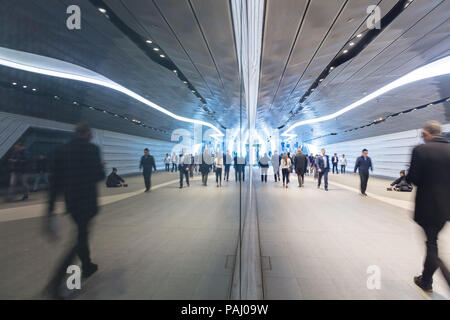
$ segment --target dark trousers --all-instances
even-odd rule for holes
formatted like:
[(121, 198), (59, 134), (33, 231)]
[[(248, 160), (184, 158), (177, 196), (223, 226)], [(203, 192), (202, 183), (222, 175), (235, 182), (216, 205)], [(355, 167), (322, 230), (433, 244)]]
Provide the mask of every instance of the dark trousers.
[(229, 176), (230, 168), (231, 165), (227, 164), (225, 165), (224, 180), (228, 180), (227, 181), (229, 180)]
[(280, 179), (279, 169), (275, 170), (274, 168), (274, 178), (275, 182), (279, 181)]
[(177, 164), (176, 163), (172, 163), (172, 167), (171, 172), (174, 172), (175, 171), (176, 173), (177, 169)]
[(189, 187), (189, 171), (187, 171), (184, 169), (180, 169), (180, 187), (183, 187), (183, 176), (186, 181), (186, 183)]
[(319, 172), (318, 181), (318, 186), (319, 188), (321, 184), (322, 176), (324, 179), (324, 185), (325, 189), (328, 189), (328, 172), (330, 171), (326, 170), (322, 170), (324, 171)]
[(297, 174), (298, 179), (299, 187), (302, 187), (304, 183), (304, 173), (300, 173), (302, 174)]
[(171, 164), (167, 163), (165, 165), (165, 171), (169, 172), (170, 170), (170, 165)]
[(337, 175), (339, 172), (337, 163), (333, 163), (332, 166), (332, 171), (334, 175), (335, 171), (336, 170)]
[(216, 183), (220, 183), (221, 186), (222, 172), (222, 168), (216, 168), (215, 175), (216, 173)]
[(364, 194), (366, 192), (368, 180), (369, 178), (369, 172), (361, 172), (359, 173), (360, 177), (360, 185), (361, 193)]
[(346, 166), (345, 165), (341, 165), (341, 173), (345, 173), (345, 170)]
[(88, 266), (92, 263), (90, 257), (90, 253), (88, 240), (89, 226), (91, 218), (87, 218), (83, 216), (81, 219), (78, 215), (74, 215), (70, 214), (77, 227), (77, 237), (76, 242), (72, 248), (68, 252), (61, 261), (57, 268), (55, 273), (49, 284), (49, 289), (53, 290), (57, 290), (58, 286), (61, 285), (63, 280), (67, 273), (67, 267), (72, 264), (76, 256), (78, 256), (82, 264), (82, 268)]
[(282, 170), (282, 174), (283, 184), (287, 184), (289, 183), (289, 179), (290, 169), (288, 168), (283, 168)]
[(144, 181), (146, 189), (146, 190), (150, 190), (151, 186), (151, 169), (144, 169), (143, 172)]
[(424, 230), (426, 237), (426, 257), (424, 262), (424, 266), (422, 274), (422, 278), (425, 283), (431, 283), (434, 272), (440, 267), (444, 275), (444, 277), (450, 285), (450, 277), (449, 272), (438, 256), (438, 249), (437, 242), (439, 233), (442, 229), (446, 223), (444, 223), (438, 226), (421, 226)]
[(245, 182), (245, 167), (240, 165), (239, 164), (237, 168), (235, 168), (235, 177), (236, 181), (241, 181), (241, 177), (243, 182), (244, 180)]
[(204, 173), (202, 173), (202, 181), (203, 185), (207, 186), (205, 185), (207, 185), (208, 176), (208, 172)]

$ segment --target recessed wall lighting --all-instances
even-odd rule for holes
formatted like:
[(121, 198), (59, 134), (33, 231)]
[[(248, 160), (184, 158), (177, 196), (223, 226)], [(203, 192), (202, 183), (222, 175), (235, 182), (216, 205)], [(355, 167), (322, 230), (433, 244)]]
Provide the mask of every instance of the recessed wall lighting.
[(177, 73), (177, 70), (173, 70), (174, 73)]
[(166, 56), (163, 54), (161, 54), (160, 57), (163, 58)]
[(360, 38), (362, 35), (363, 34), (359, 34), (358, 33), (357, 38)]
[(349, 44), (350, 46), (354, 46), (355, 43), (354, 42), (350, 42)]
[(330, 66), (330, 70), (333, 70), (334, 69), (333, 65), (331, 68)]
[(153, 48), (154, 51), (159, 51), (161, 49), (157, 48)]
[(59, 100), (59, 97), (55, 95), (54, 98)]
[(106, 13), (106, 10), (103, 8), (98, 8), (98, 10), (102, 13)]
[(35, 88), (33, 88), (32, 91), (37, 91), (37, 89)]
[(150, 44), (154, 43), (150, 40), (146, 40), (146, 43)]
[(13, 82), (12, 85), (15, 86), (18, 84), (15, 82)]
[(348, 50), (346, 49), (344, 50), (343, 51), (344, 54), (348, 52)]
[(23, 88), (26, 89), (28, 87), (25, 85), (23, 85)]

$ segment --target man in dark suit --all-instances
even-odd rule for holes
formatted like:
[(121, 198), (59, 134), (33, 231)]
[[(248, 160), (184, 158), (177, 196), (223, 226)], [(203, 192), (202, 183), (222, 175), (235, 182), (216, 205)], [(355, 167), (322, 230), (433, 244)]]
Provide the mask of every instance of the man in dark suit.
[(414, 219), (424, 230), (426, 237), (426, 256), (422, 275), (414, 277), (414, 282), (425, 291), (432, 292), (432, 278), (435, 271), (440, 267), (443, 274), (450, 287), (450, 275), (448, 270), (439, 258), (438, 253), (437, 241), (439, 233), (450, 218), (450, 145), (441, 133), (441, 127), (439, 122), (435, 121), (427, 121), (422, 129), (422, 137), (425, 143), (414, 148), (412, 154), (411, 165), (406, 178), (407, 182), (415, 184), (417, 188)]
[(295, 171), (298, 177), (299, 188), (300, 187), (302, 187), (304, 182), (304, 175), (306, 171), (308, 162), (308, 158), (303, 154), (301, 149), (298, 149), (298, 153), (295, 155), (294, 160), (294, 165)]
[(333, 174), (334, 174), (336, 170), (336, 174), (339, 174), (338, 165), (339, 159), (336, 152), (335, 154), (334, 152), (334, 156), (332, 158), (332, 170)]
[(190, 186), (189, 181), (189, 173), (191, 161), (191, 156), (186, 154), (186, 149), (183, 148), (182, 153), (179, 157), (179, 162), (178, 167), (180, 174), (180, 184), (179, 189), (183, 188), (183, 177), (185, 177), (186, 183), (188, 187)]
[(83, 277), (88, 277), (98, 270), (98, 266), (91, 261), (88, 240), (89, 225), (92, 218), (98, 213), (97, 194), (97, 183), (105, 178), (103, 164), (100, 158), (100, 152), (98, 147), (90, 142), (92, 135), (90, 127), (84, 123), (76, 125), (75, 138), (68, 143), (55, 150), (54, 158), (53, 173), (50, 189), (48, 212), (48, 220), (47, 231), (54, 236), (53, 221), (55, 200), (60, 193), (65, 194), (66, 209), (76, 224), (78, 233), (76, 243), (63, 260), (49, 284), (47, 290), (55, 297), (59, 297), (58, 288), (66, 274), (67, 267), (72, 264), (76, 254), (80, 258), (82, 265), (82, 273)]
[(213, 164), (213, 161), (211, 156), (209, 153), (207, 148), (205, 147), (204, 151), (201, 156), (200, 173), (201, 171), (202, 177), (202, 182), (203, 186), (207, 186), (208, 175), (211, 168)]
[(318, 186), (316, 187), (320, 188), (322, 177), (324, 178), (324, 183), (325, 191), (328, 191), (328, 175), (330, 163), (329, 160), (329, 156), (325, 154), (325, 149), (321, 149), (321, 153), (322, 155), (318, 157), (317, 168), (319, 173), (318, 182)]
[(151, 181), (152, 167), (156, 172), (156, 167), (154, 157), (149, 153), (149, 149), (145, 147), (144, 151), (144, 155), (141, 158), (139, 167), (139, 171), (143, 169), (143, 173), (145, 186), (146, 187), (145, 192), (146, 192), (150, 191), (151, 185)]
[(354, 169), (354, 173), (355, 175), (357, 170), (359, 171), (360, 179), (360, 186), (361, 194), (365, 196), (367, 196), (366, 192), (368, 180), (369, 178), (369, 168), (373, 174), (373, 167), (370, 156), (369, 158), (368, 156), (368, 152), (367, 148), (362, 150), (362, 154), (361, 156), (357, 158)]

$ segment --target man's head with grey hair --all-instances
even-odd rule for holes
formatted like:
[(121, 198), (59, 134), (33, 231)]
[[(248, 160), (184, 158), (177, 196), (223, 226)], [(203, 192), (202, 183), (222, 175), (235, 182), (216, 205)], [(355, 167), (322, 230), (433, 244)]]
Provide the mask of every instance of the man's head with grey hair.
[(431, 141), (434, 137), (441, 135), (441, 124), (437, 121), (433, 120), (429, 120), (423, 125), (422, 130), (422, 138), (423, 138), (425, 142)]

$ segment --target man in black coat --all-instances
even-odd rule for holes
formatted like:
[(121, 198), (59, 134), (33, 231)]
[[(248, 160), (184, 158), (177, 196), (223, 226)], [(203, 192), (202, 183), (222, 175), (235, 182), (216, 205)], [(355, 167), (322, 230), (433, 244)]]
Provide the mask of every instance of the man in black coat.
[(77, 227), (77, 242), (64, 258), (53, 278), (50, 282), (47, 288), (56, 297), (58, 297), (58, 287), (66, 274), (67, 267), (72, 264), (76, 254), (80, 258), (82, 265), (82, 273), (83, 277), (88, 277), (96, 271), (98, 267), (91, 261), (88, 242), (88, 235), (90, 220), (98, 213), (97, 194), (97, 183), (105, 178), (102, 162), (100, 158), (100, 152), (98, 147), (90, 142), (92, 135), (90, 127), (86, 123), (81, 123), (76, 126), (75, 138), (68, 143), (56, 149), (54, 156), (53, 175), (51, 180), (48, 211), (48, 227), (47, 231), (54, 232), (52, 228), (54, 206), (57, 196), (62, 192), (65, 197), (66, 207)]
[(28, 199), (29, 190), (29, 186), (27, 180), (27, 173), (30, 168), (29, 157), (27, 151), (26, 151), (22, 142), (17, 142), (14, 146), (12, 153), (8, 160), (10, 167), (11, 172), (10, 175), (10, 183), (7, 197), (7, 201), (11, 201), (16, 193), (16, 187), (20, 186), (23, 192), (23, 196), (22, 200)]
[(209, 153), (207, 148), (205, 148), (204, 151), (201, 156), (200, 171), (202, 175), (202, 182), (203, 186), (207, 186), (208, 175), (211, 168), (213, 164), (213, 160), (210, 154)]
[(370, 156), (369, 158), (368, 156), (368, 152), (367, 148), (362, 150), (362, 154), (361, 156), (357, 158), (354, 169), (354, 173), (355, 175), (357, 170), (359, 171), (360, 179), (360, 186), (361, 194), (365, 196), (367, 196), (366, 192), (368, 180), (369, 178), (369, 168), (373, 174), (373, 167)]
[(156, 167), (154, 157), (149, 153), (149, 149), (145, 147), (144, 151), (144, 155), (141, 158), (139, 167), (139, 171), (143, 169), (143, 173), (145, 186), (146, 187), (145, 192), (146, 192), (150, 191), (151, 185), (151, 181), (152, 167), (156, 172)]
[(189, 173), (191, 162), (191, 156), (186, 154), (186, 149), (183, 148), (182, 153), (179, 157), (179, 161), (178, 168), (180, 175), (180, 182), (179, 189), (183, 188), (183, 177), (185, 178), (187, 186), (189, 187), (190, 186), (189, 181)]
[(422, 137), (425, 143), (414, 148), (412, 154), (411, 166), (407, 176), (407, 182), (417, 185), (414, 220), (423, 228), (426, 236), (426, 248), (427, 250), (422, 275), (415, 277), (414, 281), (419, 287), (428, 292), (432, 292), (432, 277), (435, 272), (440, 266), (445, 278), (450, 286), (450, 276), (448, 270), (439, 258), (438, 253), (437, 241), (439, 232), (450, 218), (450, 145), (446, 139), (442, 136), (440, 123), (436, 121), (427, 121), (422, 129)]
[(117, 168), (112, 168), (112, 172), (108, 176), (106, 182), (106, 186), (109, 188), (122, 187), (122, 186), (126, 187), (125, 181), (122, 177), (117, 174)]
[(295, 171), (298, 177), (299, 188), (300, 187), (302, 187), (304, 183), (304, 175), (306, 171), (308, 162), (308, 158), (303, 154), (301, 149), (298, 149), (298, 153), (295, 155), (294, 160), (294, 165)]

